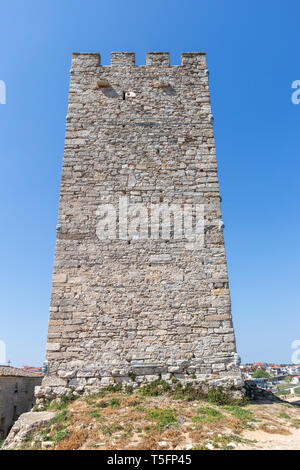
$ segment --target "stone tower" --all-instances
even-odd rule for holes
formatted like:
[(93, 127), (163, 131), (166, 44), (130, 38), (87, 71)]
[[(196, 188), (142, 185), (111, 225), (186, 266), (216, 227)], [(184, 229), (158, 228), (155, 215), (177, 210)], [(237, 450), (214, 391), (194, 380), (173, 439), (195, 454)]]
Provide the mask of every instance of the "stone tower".
[(47, 348), (49, 372), (36, 396), (54, 396), (63, 394), (70, 387), (95, 391), (100, 387), (112, 383), (138, 384), (161, 377), (166, 380), (177, 379), (199, 385), (204, 382), (212, 386), (241, 386), (232, 321), (215, 150), (206, 58), (204, 53), (183, 53), (180, 66), (170, 66), (169, 53), (155, 52), (146, 54), (146, 66), (136, 66), (134, 53), (111, 53), (111, 66), (101, 66), (100, 55), (96, 53), (74, 53), (72, 60), (56, 246)]

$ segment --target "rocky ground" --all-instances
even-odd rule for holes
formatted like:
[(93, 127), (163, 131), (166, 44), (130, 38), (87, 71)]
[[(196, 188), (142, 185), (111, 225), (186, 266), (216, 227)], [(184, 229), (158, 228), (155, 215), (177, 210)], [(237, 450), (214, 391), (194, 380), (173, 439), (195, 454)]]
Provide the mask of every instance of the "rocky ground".
[(275, 401), (269, 397), (257, 397), (246, 405), (234, 399), (228, 401), (222, 395), (214, 395), (200, 399), (191, 393), (184, 393), (178, 389), (178, 393), (170, 392), (160, 385), (141, 389), (133, 393), (126, 393), (115, 390), (104, 390), (96, 395), (79, 397), (71, 396), (60, 402), (53, 401), (46, 403), (44, 410), (25, 414), (17, 421), (3, 447), (5, 449), (26, 449), (30, 450), (41, 449), (65, 450), (74, 449), (129, 449), (152, 449), (204, 450), (225, 449), (229, 450), (244, 449), (300, 449), (300, 402)]

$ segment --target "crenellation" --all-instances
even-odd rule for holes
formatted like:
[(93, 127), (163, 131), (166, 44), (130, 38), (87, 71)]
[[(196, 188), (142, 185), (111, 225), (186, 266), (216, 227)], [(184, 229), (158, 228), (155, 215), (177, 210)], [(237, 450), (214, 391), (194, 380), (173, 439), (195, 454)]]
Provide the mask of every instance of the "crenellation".
[(87, 71), (87, 69), (100, 66), (101, 64), (101, 58), (100, 53), (72, 53), (72, 56), (71, 71), (78, 70), (82, 70)]
[(194, 66), (204, 68), (206, 71), (206, 53), (202, 52), (194, 52), (190, 53), (182, 53), (181, 56), (181, 65), (184, 66)]
[[(71, 71), (87, 71), (96, 67), (100, 67), (104, 70), (110, 67), (121, 66), (135, 66), (139, 68), (145, 68), (145, 65), (136, 65), (135, 60), (135, 53), (131, 52), (111, 52), (111, 58), (110, 65), (106, 65), (102, 66), (100, 53), (72, 53), (72, 58)], [(206, 65), (206, 55), (204, 52), (182, 53), (181, 56), (181, 64), (172, 66), (170, 64), (170, 54), (167, 52), (148, 52), (146, 55), (146, 67), (165, 67), (180, 68), (181, 66), (186, 67), (196, 67), (201, 68), (208, 76), (208, 71)]]
[(111, 55), (111, 66), (134, 66), (135, 64), (135, 53), (131, 52), (112, 52)]
[(168, 67), (170, 66), (170, 56), (168, 52), (148, 52), (150, 53), (146, 53), (146, 66), (153, 66), (157, 67), (161, 66)]

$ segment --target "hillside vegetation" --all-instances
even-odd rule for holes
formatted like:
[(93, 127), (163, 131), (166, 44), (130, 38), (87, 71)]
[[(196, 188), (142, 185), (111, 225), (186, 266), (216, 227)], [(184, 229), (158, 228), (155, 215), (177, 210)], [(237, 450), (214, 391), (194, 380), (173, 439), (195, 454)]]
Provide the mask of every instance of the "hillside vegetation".
[(77, 449), (193, 449), (197, 450), (252, 448), (256, 448), (258, 432), (265, 434), (272, 439), (276, 435), (283, 436), (289, 439), (295, 431), (300, 432), (300, 407), (285, 402), (253, 404), (248, 403), (247, 400), (238, 400), (230, 398), (221, 391), (213, 391), (206, 395), (199, 391), (188, 387), (184, 388), (177, 384), (173, 390), (162, 380), (143, 387), (134, 392), (130, 388), (123, 392), (116, 387), (109, 387), (93, 396), (77, 396), (73, 393), (59, 401), (47, 401), (43, 410), (56, 411), (55, 415), (48, 424), (28, 435), (19, 448), (26, 449), (58, 449), (62, 450)]

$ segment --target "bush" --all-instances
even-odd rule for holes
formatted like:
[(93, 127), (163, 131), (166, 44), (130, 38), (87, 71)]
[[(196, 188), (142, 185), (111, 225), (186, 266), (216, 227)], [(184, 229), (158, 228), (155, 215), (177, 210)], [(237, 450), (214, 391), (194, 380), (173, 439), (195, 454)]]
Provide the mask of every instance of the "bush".
[(134, 372), (129, 372), (128, 376), (130, 377), (132, 381), (135, 381), (136, 377), (136, 374), (132, 373)]
[(262, 369), (257, 369), (253, 374), (253, 378), (264, 378), (268, 379), (270, 378), (270, 374), (264, 370)]
[(68, 430), (67, 429), (63, 429), (65, 430), (62, 430), (58, 432), (57, 433), (54, 437), (53, 440), (54, 443), (56, 444), (63, 440), (68, 434)]
[(166, 381), (162, 380), (157, 380), (152, 382), (141, 387), (138, 391), (142, 396), (150, 396), (154, 397), (155, 396), (159, 396), (166, 392), (170, 390), (170, 386), (169, 385)]
[(191, 421), (198, 422), (206, 423), (209, 422), (214, 422), (219, 420), (223, 418), (223, 414), (219, 411), (209, 407), (203, 407), (196, 410), (197, 412), (197, 416), (193, 417)]
[(179, 383), (170, 393), (171, 396), (176, 399), (180, 399), (188, 401), (202, 400), (207, 401), (213, 404), (222, 405), (232, 405), (243, 406), (249, 403), (246, 397), (239, 399), (231, 397), (230, 391), (226, 391), (220, 388), (213, 388), (208, 390), (208, 392), (204, 392), (201, 388), (196, 388), (191, 385), (193, 384), (188, 384), (184, 387)]
[(65, 422), (67, 422), (70, 418), (70, 414), (69, 410), (66, 409), (57, 414), (51, 419), (50, 424), (59, 424)]
[(110, 405), (112, 408), (116, 408), (120, 406), (120, 401), (116, 398), (112, 398), (110, 401)]
[(96, 410), (91, 410), (90, 409), (89, 414), (92, 418), (100, 418), (100, 415), (98, 411)]
[(174, 411), (170, 409), (153, 409), (148, 413), (147, 418), (149, 419), (153, 419), (157, 422), (156, 427), (161, 430), (165, 428), (167, 428), (173, 425), (177, 424), (177, 418)]
[(245, 422), (252, 421), (253, 419), (253, 415), (251, 411), (237, 406), (225, 406), (224, 409), (230, 412), (232, 416), (236, 418), (245, 423)]
[(55, 410), (62, 410), (66, 408), (69, 403), (77, 399), (79, 397), (76, 395), (74, 395), (73, 390), (72, 392), (64, 396), (57, 400), (53, 400), (45, 399), (44, 401), (44, 405), (42, 411)]

